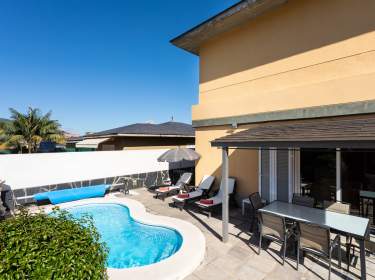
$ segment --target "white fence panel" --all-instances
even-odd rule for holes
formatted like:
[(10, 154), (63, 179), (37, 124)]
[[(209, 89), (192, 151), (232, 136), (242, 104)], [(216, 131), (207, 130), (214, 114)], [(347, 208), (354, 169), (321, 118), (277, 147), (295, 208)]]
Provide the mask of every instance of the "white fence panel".
[(28, 188), (46, 185), (60, 184), (68, 182), (91, 180), (126, 175), (145, 173), (166, 170), (181, 167), (179, 163), (171, 166), (167, 163), (161, 163), (156, 160), (165, 150), (125, 150), (123, 151), (80, 152), (58, 153), (32, 154), (0, 155), (0, 180), (5, 180), (7, 185), (11, 186), (12, 189)]

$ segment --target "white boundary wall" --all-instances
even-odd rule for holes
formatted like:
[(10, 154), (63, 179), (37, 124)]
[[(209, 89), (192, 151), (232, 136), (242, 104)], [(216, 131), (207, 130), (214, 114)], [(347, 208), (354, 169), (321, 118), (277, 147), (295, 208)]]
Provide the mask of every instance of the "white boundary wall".
[[(52, 153), (30, 154), (0, 155), (0, 181), (5, 179), (5, 184), (10, 186), (13, 189), (36, 187), (46, 185), (61, 184), (70, 182), (99, 179), (103, 178), (152, 172), (166, 170), (174, 168), (167, 163), (160, 163), (156, 159), (167, 150), (162, 150), (144, 150), (85, 152)], [(175, 167), (181, 167), (178, 163)]]

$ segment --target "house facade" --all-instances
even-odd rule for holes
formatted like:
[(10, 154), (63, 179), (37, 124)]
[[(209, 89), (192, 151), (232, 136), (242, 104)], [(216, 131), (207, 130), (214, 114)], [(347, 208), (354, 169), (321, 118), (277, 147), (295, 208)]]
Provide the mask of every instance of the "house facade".
[[(256, 191), (261, 191), (263, 197), (270, 201), (277, 199), (290, 201), (292, 193), (306, 193), (322, 200), (331, 199), (351, 201), (351, 196), (357, 196), (359, 189), (375, 188), (375, 156), (372, 144), (353, 147), (352, 142), (339, 145), (337, 141), (356, 140), (356, 129), (363, 127), (375, 112), (375, 5), (375, 1), (335, 0), (258, 0), (240, 2), (172, 40), (172, 44), (200, 57), (199, 103), (192, 107), (193, 126), (196, 132), (196, 151), (202, 155), (196, 166), (197, 181), (206, 173), (220, 177), (222, 158), (221, 147), (229, 148), (229, 175), (237, 179), (237, 196), (239, 200)], [(289, 135), (294, 126), (304, 126), (306, 133), (299, 136), (303, 138), (293, 143), (292, 138), (283, 139), (283, 146), (277, 143), (285, 134)], [(321, 137), (317, 138), (314, 145), (304, 145), (302, 140), (315, 139), (313, 133), (320, 125), (330, 121), (335, 122), (319, 132)], [(325, 142), (321, 139), (331, 130), (348, 131), (345, 135), (332, 136), (330, 145), (315, 144)], [(352, 124), (356, 119), (360, 119), (352, 131), (341, 129)], [(254, 133), (263, 133), (262, 137), (254, 141)], [(247, 130), (247, 145), (239, 144), (244, 138)], [(272, 129), (275, 125), (279, 132), (272, 137)], [(264, 130), (251, 133), (251, 129)]]

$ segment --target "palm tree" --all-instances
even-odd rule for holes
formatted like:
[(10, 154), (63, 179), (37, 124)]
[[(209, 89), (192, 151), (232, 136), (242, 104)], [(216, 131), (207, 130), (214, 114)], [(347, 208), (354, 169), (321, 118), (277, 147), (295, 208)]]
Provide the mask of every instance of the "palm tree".
[(6, 125), (5, 132), (8, 144), (15, 145), (20, 148), (22, 153), (22, 147), (27, 147), (29, 153), (35, 152), (39, 143), (42, 141), (52, 141), (60, 143), (64, 141), (63, 133), (60, 129), (60, 124), (55, 120), (51, 120), (51, 111), (44, 115), (42, 115), (39, 109), (29, 107), (27, 113), (23, 114), (12, 108), (10, 108), (11, 116), (11, 122)]

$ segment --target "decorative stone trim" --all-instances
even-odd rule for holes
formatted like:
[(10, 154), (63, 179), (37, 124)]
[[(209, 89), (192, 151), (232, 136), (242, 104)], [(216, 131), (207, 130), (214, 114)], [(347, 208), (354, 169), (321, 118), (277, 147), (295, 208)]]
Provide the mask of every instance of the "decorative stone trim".
[[(36, 187), (28, 188), (23, 188), (14, 190), (13, 194), (17, 201), (20, 205), (34, 203), (33, 195), (38, 193), (52, 191), (57, 190), (78, 188), (102, 184), (112, 184), (118, 182), (120, 183), (120, 178), (123, 177), (122, 182), (130, 189), (135, 189), (145, 187), (149, 187), (155, 185), (162, 184), (162, 182), (170, 179), (169, 172), (174, 170), (163, 170), (154, 172), (144, 173), (128, 175), (112, 177), (90, 180), (78, 181), (66, 183), (55, 185), (48, 185)], [(8, 205), (13, 205), (12, 200), (12, 195), (10, 191), (7, 191), (5, 198), (5, 203)], [(109, 190), (112, 191), (117, 190), (116, 185)]]

